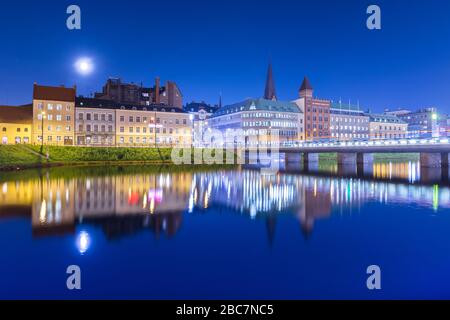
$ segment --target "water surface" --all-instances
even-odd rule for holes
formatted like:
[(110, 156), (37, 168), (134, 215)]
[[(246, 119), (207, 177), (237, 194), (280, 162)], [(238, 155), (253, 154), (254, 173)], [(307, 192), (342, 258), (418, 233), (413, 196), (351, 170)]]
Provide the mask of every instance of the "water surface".
[[(209, 299), (223, 298), (244, 299), (296, 299), (309, 298), (330, 299), (450, 298), (450, 190), (447, 173), (440, 170), (422, 170), (417, 162), (377, 163), (364, 169), (363, 174), (355, 168), (341, 168), (331, 164), (323, 164), (306, 172), (300, 168), (286, 168), (276, 175), (264, 175), (255, 168), (218, 169), (203, 171), (176, 168), (114, 167), (60, 168), (1, 173), (0, 181), (0, 298), (108, 298)], [(366, 268), (372, 264), (380, 265), (382, 273), (382, 291), (369, 291), (366, 286)], [(82, 291), (69, 291), (66, 287), (66, 268), (70, 265), (79, 265), (82, 271)]]

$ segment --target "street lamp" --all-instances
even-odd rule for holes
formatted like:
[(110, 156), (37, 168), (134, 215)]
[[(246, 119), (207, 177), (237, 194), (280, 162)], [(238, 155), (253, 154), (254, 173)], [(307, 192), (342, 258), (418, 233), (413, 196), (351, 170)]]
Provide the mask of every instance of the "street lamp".
[(156, 111), (155, 113), (155, 117), (152, 117), (151, 119), (151, 123), (153, 123), (154, 135), (154, 144), (155, 148), (157, 147), (156, 142)]
[(43, 110), (41, 113), (41, 127), (42, 131), (41, 138), (41, 145), (43, 148), (44, 142), (44, 123), (45, 113)]
[(194, 131), (195, 133), (194, 122), (194, 116), (195, 115), (191, 114), (189, 115), (189, 119), (191, 123), (191, 149), (194, 145), (195, 135)]

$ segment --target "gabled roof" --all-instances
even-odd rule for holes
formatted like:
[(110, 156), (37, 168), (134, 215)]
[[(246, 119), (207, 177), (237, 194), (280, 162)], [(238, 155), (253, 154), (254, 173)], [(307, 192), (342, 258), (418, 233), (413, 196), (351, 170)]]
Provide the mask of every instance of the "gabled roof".
[(32, 105), (27, 105), (25, 106), (0, 106), (0, 123), (4, 123), (25, 124), (32, 124), (33, 114), (33, 110)]
[(59, 87), (43, 86), (34, 84), (33, 99), (40, 100), (55, 101), (74, 102), (76, 95), (76, 89), (74, 88)]
[(276, 101), (265, 99), (248, 99), (241, 102), (234, 104), (225, 106), (219, 109), (213, 116), (219, 116), (227, 114), (240, 112), (245, 111), (268, 111), (279, 112), (302, 113), (298, 106), (294, 103), (290, 102)]
[(299, 91), (308, 90), (313, 90), (313, 88), (308, 78), (308, 77), (305, 76)]

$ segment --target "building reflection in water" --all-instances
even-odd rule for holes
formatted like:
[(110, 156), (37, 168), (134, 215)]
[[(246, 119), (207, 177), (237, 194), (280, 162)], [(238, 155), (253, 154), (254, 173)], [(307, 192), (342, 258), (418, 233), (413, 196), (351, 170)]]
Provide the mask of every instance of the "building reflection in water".
[[(313, 231), (315, 221), (329, 217), (332, 212), (349, 212), (358, 211), (368, 202), (396, 204), (413, 204), (434, 209), (450, 208), (450, 190), (448, 186), (421, 183), (421, 176), (427, 176), (416, 162), (374, 164), (371, 179), (354, 177), (349, 178), (323, 175), (282, 173), (275, 175), (262, 175), (259, 170), (228, 170), (209, 172), (177, 173), (90, 175), (67, 178), (50, 177), (48, 172), (35, 179), (0, 182), (0, 218), (31, 216), (33, 235), (37, 237), (65, 233), (74, 233), (76, 224), (88, 224), (100, 226), (109, 240), (133, 234), (143, 230), (150, 230), (158, 238), (163, 235), (169, 237), (175, 235), (181, 226), (184, 214), (223, 210), (227, 212), (244, 215), (251, 219), (265, 219), (269, 242), (272, 243), (276, 228), (277, 217), (282, 214), (294, 215), (299, 221), (303, 233), (306, 237)], [(77, 247), (82, 254), (89, 248), (91, 239), (88, 233), (81, 231), (77, 236)]]

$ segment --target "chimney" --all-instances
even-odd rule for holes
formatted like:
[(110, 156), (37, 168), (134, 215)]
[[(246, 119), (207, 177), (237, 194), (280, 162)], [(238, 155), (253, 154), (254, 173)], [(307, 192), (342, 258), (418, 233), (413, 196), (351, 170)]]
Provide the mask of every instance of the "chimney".
[(155, 102), (156, 104), (160, 104), (160, 78), (158, 77), (156, 77), (155, 82)]

